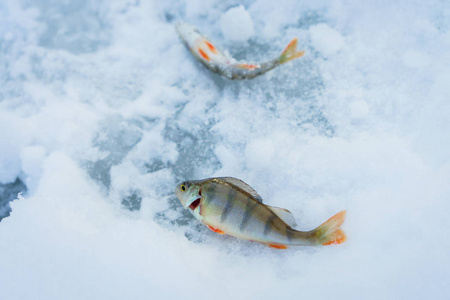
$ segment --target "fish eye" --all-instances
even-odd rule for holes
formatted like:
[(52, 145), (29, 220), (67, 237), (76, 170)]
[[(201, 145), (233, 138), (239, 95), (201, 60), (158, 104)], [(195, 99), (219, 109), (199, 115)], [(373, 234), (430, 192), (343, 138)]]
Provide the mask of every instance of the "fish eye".
[(181, 186), (181, 190), (184, 191), (186, 191), (186, 187), (183, 183)]

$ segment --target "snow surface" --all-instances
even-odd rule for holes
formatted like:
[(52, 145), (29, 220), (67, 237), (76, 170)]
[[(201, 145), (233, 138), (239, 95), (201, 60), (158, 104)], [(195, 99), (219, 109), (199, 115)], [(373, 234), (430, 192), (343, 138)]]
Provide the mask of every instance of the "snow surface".
[(241, 42), (247, 41), (254, 33), (254, 26), (250, 15), (243, 5), (231, 8), (222, 15), (220, 19), (220, 24), (222, 32), (225, 38), (229, 40)]
[(321, 24), (314, 25), (309, 28), (312, 46), (323, 55), (327, 57), (332, 55), (339, 51), (344, 45), (344, 40), (341, 34), (336, 30), (332, 28), (328, 25), (323, 23), (319, 23)]
[[(446, 299), (450, 293), (449, 257), (450, 165), (450, 4), (446, 1), (374, 1), (366, 2), (245, 0), (245, 7), (254, 25), (255, 33), (247, 43), (228, 48), (237, 59), (261, 61), (276, 57), (292, 38), (298, 35), (300, 48), (306, 50), (305, 56), (251, 81), (230, 81), (208, 71), (194, 59), (178, 39), (173, 26), (178, 20), (194, 24), (220, 47), (231, 42), (223, 40), (221, 17), (238, 4), (234, 1), (43, 1), (0, 1), (0, 197), (0, 212), (6, 214), (5, 199), (24, 191), (12, 204), (12, 214), (0, 221), (0, 299), (302, 299)], [(181, 207), (174, 194), (175, 184), (183, 180), (230, 175), (242, 179), (256, 189), (267, 204), (291, 209), (301, 230), (312, 229), (343, 208), (349, 212), (344, 227), (349, 239), (344, 245), (281, 251), (210, 232)]]

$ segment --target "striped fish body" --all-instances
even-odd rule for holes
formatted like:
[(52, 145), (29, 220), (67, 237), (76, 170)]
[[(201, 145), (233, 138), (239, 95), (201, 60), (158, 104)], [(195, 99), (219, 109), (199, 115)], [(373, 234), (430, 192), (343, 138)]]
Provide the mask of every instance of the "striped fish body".
[(247, 193), (236, 188), (232, 185), (222, 183), (218, 180), (212, 179), (201, 184), (203, 188), (203, 201), (200, 207), (200, 214), (203, 218), (204, 224), (228, 234), (239, 238), (256, 241), (263, 243), (282, 244), (290, 244), (289, 238), (293, 230), (284, 222), (271, 210), (266, 206)]
[[(339, 243), (345, 241), (345, 236), (339, 228), (344, 219), (345, 212), (341, 212), (314, 230), (310, 231), (296, 231), (290, 226), (295, 226), (295, 221), (291, 213), (284, 209), (273, 207), (263, 204), (260, 196), (249, 186), (239, 179), (228, 177), (222, 178), (213, 178), (197, 181), (187, 181), (178, 186), (176, 193), (184, 207), (190, 210), (197, 219), (212, 230), (219, 233), (229, 235), (248, 240), (256, 241), (275, 248), (283, 249), (290, 245), (319, 245), (329, 243)], [(330, 221), (333, 226), (331, 234), (329, 229)]]

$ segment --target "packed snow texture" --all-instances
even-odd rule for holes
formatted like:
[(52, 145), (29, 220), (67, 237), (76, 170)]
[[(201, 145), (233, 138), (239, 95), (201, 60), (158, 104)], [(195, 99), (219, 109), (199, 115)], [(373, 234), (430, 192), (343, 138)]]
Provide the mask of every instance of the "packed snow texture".
[[(4, 0), (0, 2), (0, 214), (8, 215), (7, 201), (13, 198), (11, 215), (0, 222), (0, 299), (300, 299), (446, 299), (450, 293), (449, 222), (450, 200), (450, 4), (446, 1), (370, 1), (362, 2), (249, 0), (242, 7), (235, 1), (109, 1)], [(349, 239), (339, 246), (293, 248), (282, 251), (211, 232), (182, 208), (173, 191), (179, 181), (229, 175), (242, 179), (256, 189), (266, 203), (293, 211), (300, 230), (311, 230), (342, 209), (349, 211), (344, 227)], [(194, 59), (175, 34), (174, 24), (179, 21), (191, 23), (238, 59), (261, 61), (276, 57), (295, 35), (307, 55), (250, 81), (231, 81), (210, 72)], [(232, 44), (237, 37), (249, 39), (248, 43)]]
[(341, 49), (344, 44), (344, 40), (342, 36), (338, 31), (323, 23), (319, 23), (321, 24), (314, 25), (309, 28), (310, 35), (312, 47), (318, 51), (318, 52), (327, 57), (333, 55)]
[(254, 33), (254, 28), (250, 14), (246, 11), (245, 7), (241, 5), (236, 7), (231, 8), (221, 16), (220, 21), (221, 29), (223, 34), (225, 38), (232, 41), (243, 42), (248, 40)]

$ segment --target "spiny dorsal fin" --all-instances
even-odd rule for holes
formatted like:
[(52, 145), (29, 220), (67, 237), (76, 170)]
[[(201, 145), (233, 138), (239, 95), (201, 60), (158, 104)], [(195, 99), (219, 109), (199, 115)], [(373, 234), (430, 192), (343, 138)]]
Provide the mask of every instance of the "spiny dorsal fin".
[(297, 226), (295, 219), (291, 212), (289, 210), (277, 207), (274, 207), (266, 205), (269, 209), (277, 215), (281, 220), (285, 222), (288, 226), (293, 227)]
[(254, 189), (247, 184), (241, 180), (236, 178), (230, 177), (220, 177), (216, 179), (218, 179), (221, 180), (242, 190), (248, 193), (253, 197), (259, 202), (262, 203), (262, 199)]

